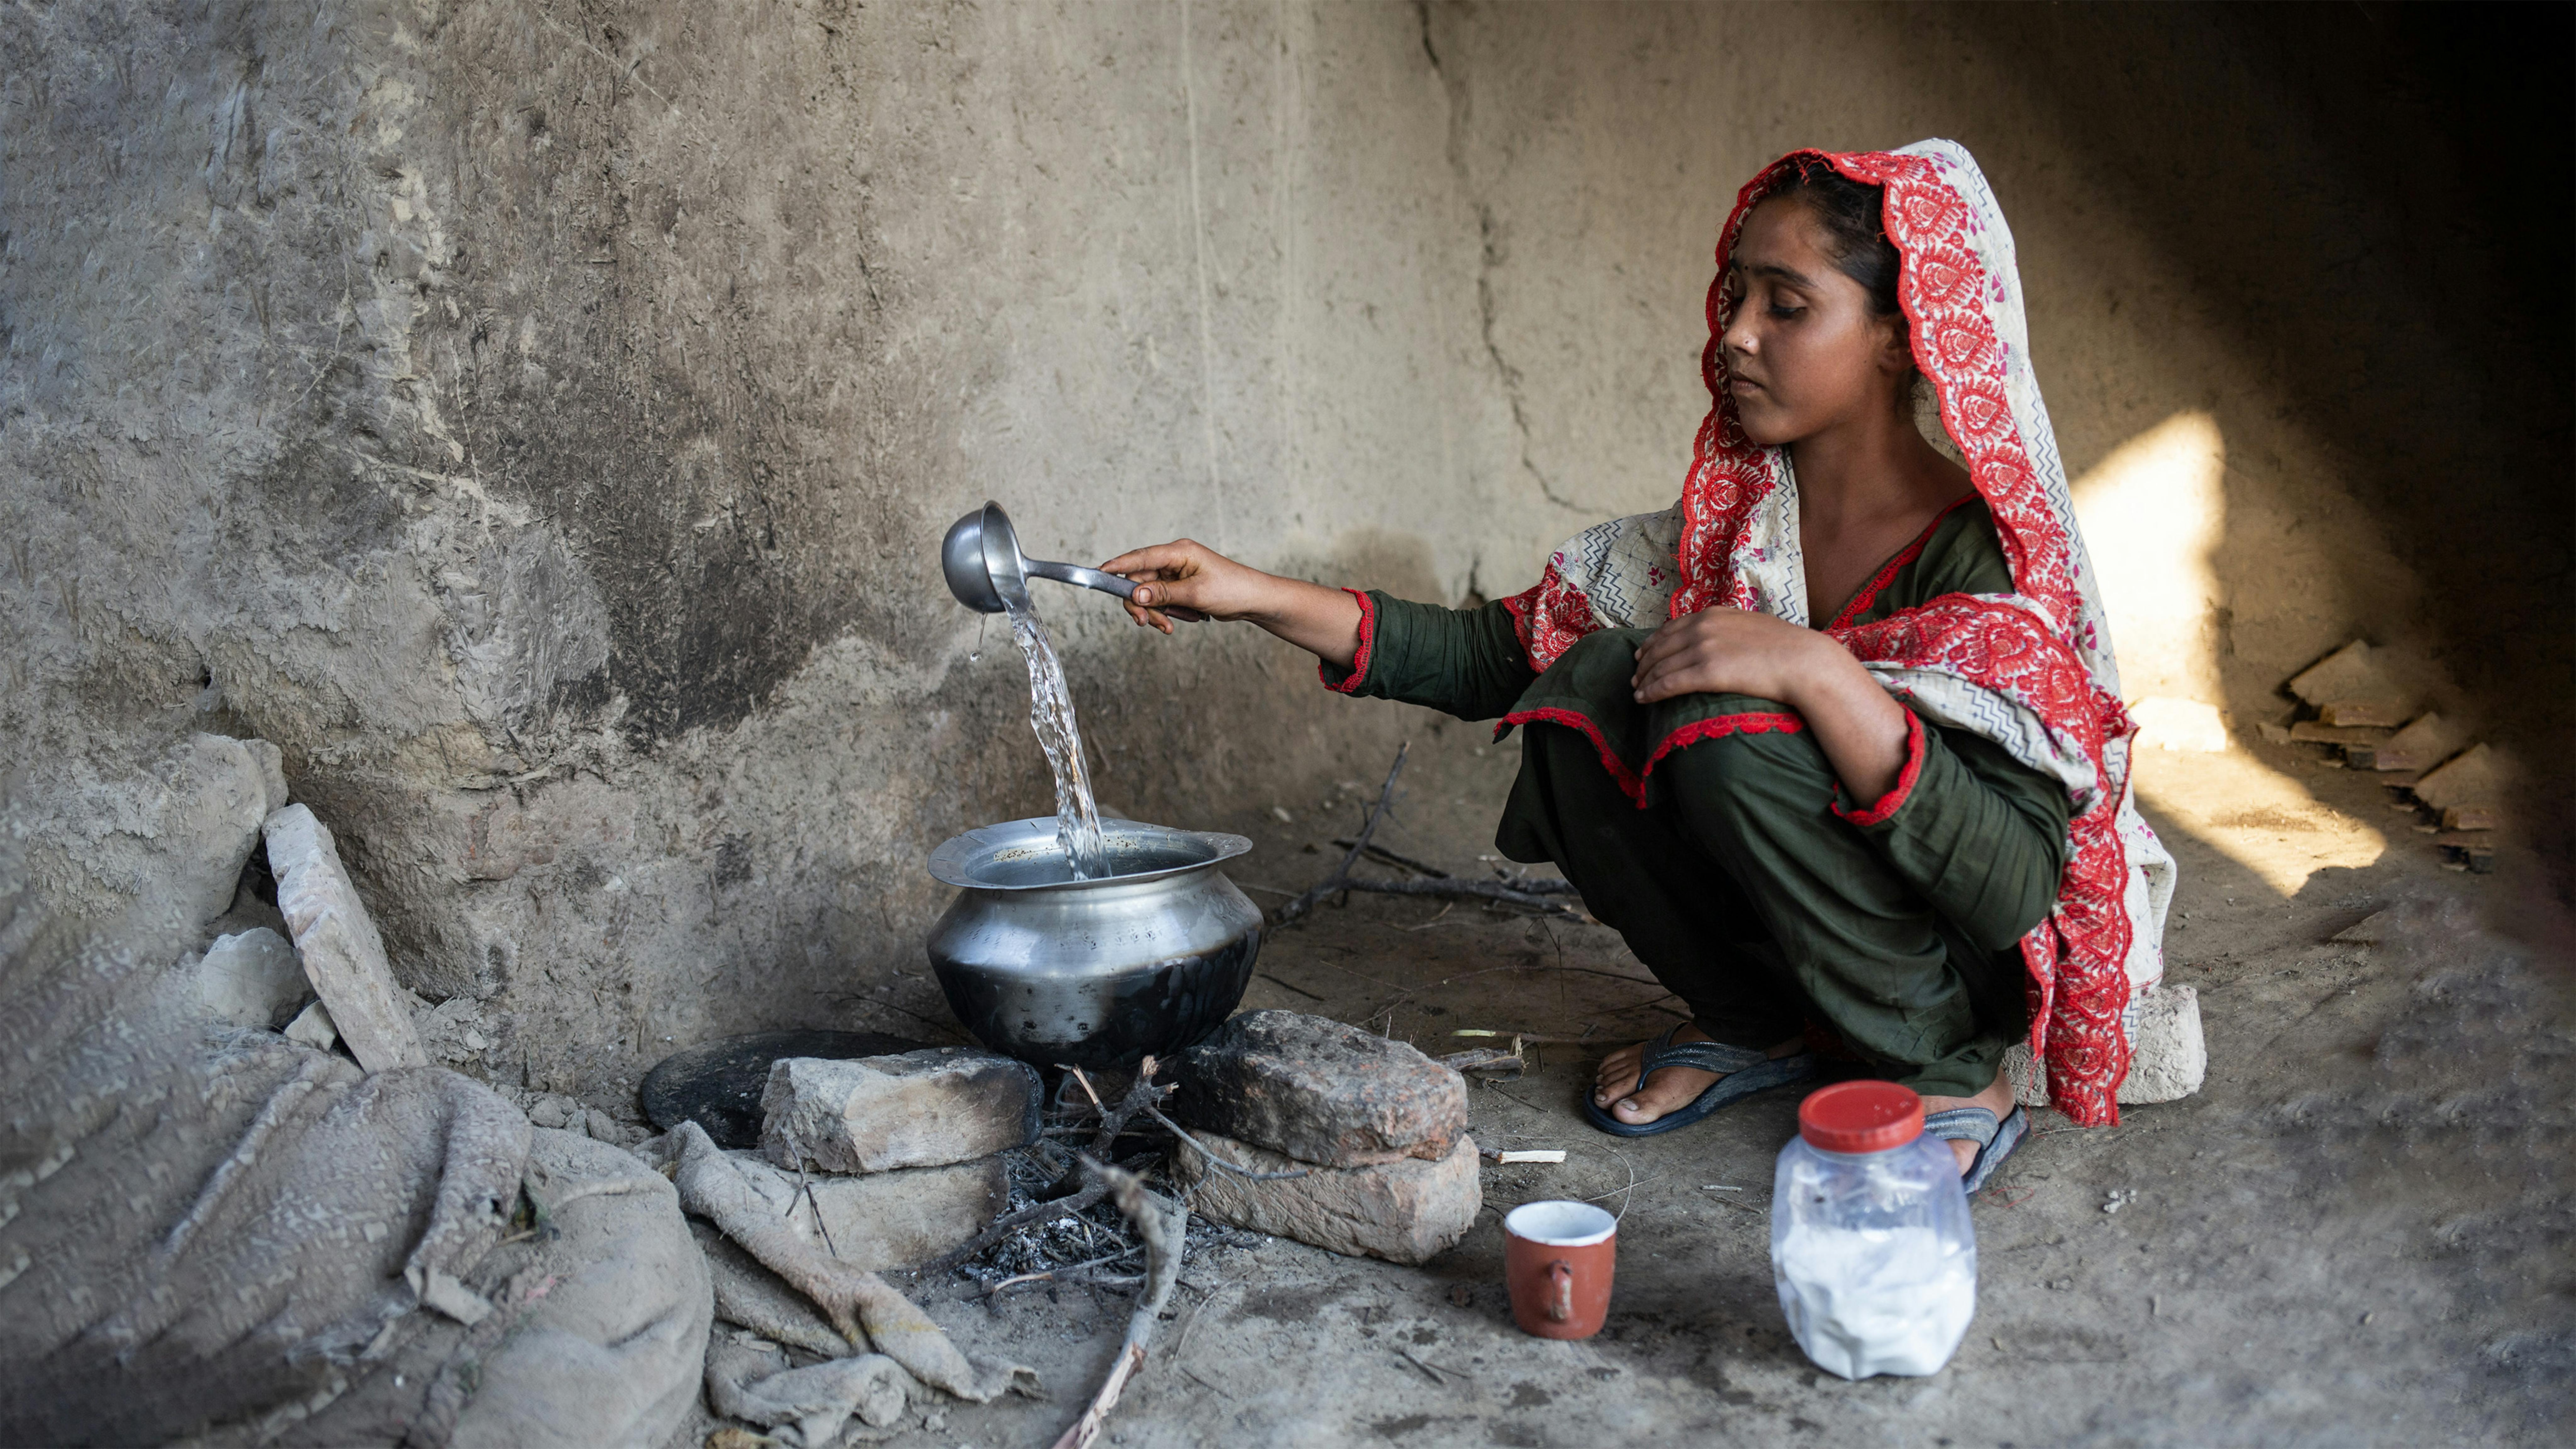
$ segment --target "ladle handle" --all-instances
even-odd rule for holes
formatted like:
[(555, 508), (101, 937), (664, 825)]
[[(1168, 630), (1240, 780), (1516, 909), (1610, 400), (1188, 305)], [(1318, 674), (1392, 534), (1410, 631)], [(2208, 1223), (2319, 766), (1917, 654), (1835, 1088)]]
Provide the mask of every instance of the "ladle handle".
[(1123, 599), (1131, 598), (1137, 586), (1134, 582), (1095, 569), (1067, 563), (1031, 559), (1025, 561), (1025, 571), (1028, 575), (1111, 593)]
[[(1111, 593), (1123, 599), (1131, 599), (1137, 587), (1132, 581), (1098, 570), (1067, 563), (1031, 559), (1024, 561), (1025, 574)], [(1168, 606), (1163, 612), (1184, 622), (1201, 622), (1206, 617), (1192, 610)]]

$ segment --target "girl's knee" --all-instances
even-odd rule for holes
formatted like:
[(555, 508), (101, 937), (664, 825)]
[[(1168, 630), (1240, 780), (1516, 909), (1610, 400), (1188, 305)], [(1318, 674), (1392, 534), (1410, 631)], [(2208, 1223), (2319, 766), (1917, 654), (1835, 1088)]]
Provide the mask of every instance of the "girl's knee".
[(1722, 711), (1669, 731), (1653, 768), (1684, 801), (1734, 802), (1775, 797), (1784, 792), (1812, 794), (1820, 780), (1829, 793), (1832, 774), (1800, 719), (1783, 704), (1747, 696), (1721, 695), (1699, 697), (1717, 703)]

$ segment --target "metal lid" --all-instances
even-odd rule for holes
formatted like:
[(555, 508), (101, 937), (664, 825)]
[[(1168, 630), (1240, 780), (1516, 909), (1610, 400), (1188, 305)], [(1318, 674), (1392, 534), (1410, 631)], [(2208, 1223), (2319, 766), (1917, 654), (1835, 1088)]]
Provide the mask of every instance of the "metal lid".
[(1111, 875), (1086, 880), (1074, 878), (1057, 837), (1057, 820), (1051, 816), (983, 826), (946, 841), (929, 856), (928, 871), (936, 880), (961, 889), (1017, 890), (1090, 888), (1137, 883), (1206, 867), (1249, 852), (1253, 842), (1239, 835), (1190, 831), (1126, 820), (1103, 820), (1102, 826)]

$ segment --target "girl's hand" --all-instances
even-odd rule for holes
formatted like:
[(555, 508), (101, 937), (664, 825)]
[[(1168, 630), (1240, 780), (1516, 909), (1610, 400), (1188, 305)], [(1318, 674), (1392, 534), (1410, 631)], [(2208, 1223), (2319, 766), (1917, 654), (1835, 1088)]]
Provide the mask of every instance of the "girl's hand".
[(1238, 563), (1190, 539), (1127, 552), (1100, 565), (1103, 572), (1119, 575), (1141, 585), (1124, 605), (1133, 622), (1171, 634), (1173, 619), (1194, 623), (1205, 619), (1238, 620), (1256, 613), (1267, 598), (1272, 577)]
[(1822, 655), (1827, 650), (1858, 672), (1847, 651), (1829, 637), (1764, 613), (1727, 608), (1710, 608), (1667, 622), (1639, 649), (1631, 682), (1638, 703), (1651, 703), (1691, 693), (1735, 693), (1788, 702), (1820, 671), (1831, 669), (1835, 661)]
[(1184, 539), (1122, 554), (1100, 565), (1103, 572), (1123, 576), (1140, 585), (1125, 607), (1136, 624), (1172, 634), (1172, 620), (1246, 620), (1342, 669), (1351, 667), (1357, 655), (1363, 612), (1349, 593), (1305, 581), (1272, 575), (1236, 562), (1196, 542)]
[(1631, 685), (1640, 704), (1696, 693), (1737, 693), (1781, 702), (1801, 717), (1850, 795), (1864, 804), (1881, 800), (1895, 787), (1908, 755), (1909, 717), (1847, 649), (1831, 637), (1766, 614), (1713, 607), (1666, 623), (1639, 649)]

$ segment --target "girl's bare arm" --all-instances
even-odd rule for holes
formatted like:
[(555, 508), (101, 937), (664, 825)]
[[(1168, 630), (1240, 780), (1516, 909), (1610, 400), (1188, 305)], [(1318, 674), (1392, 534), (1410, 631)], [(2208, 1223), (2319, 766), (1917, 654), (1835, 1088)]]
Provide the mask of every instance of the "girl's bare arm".
[(1347, 592), (1300, 580), (1271, 575), (1236, 562), (1187, 539), (1128, 552), (1101, 564), (1101, 569), (1140, 584), (1126, 608), (1135, 623), (1172, 633), (1172, 610), (1187, 610), (1211, 619), (1249, 621), (1338, 668), (1349, 668), (1357, 656), (1362, 615), (1358, 602)]

